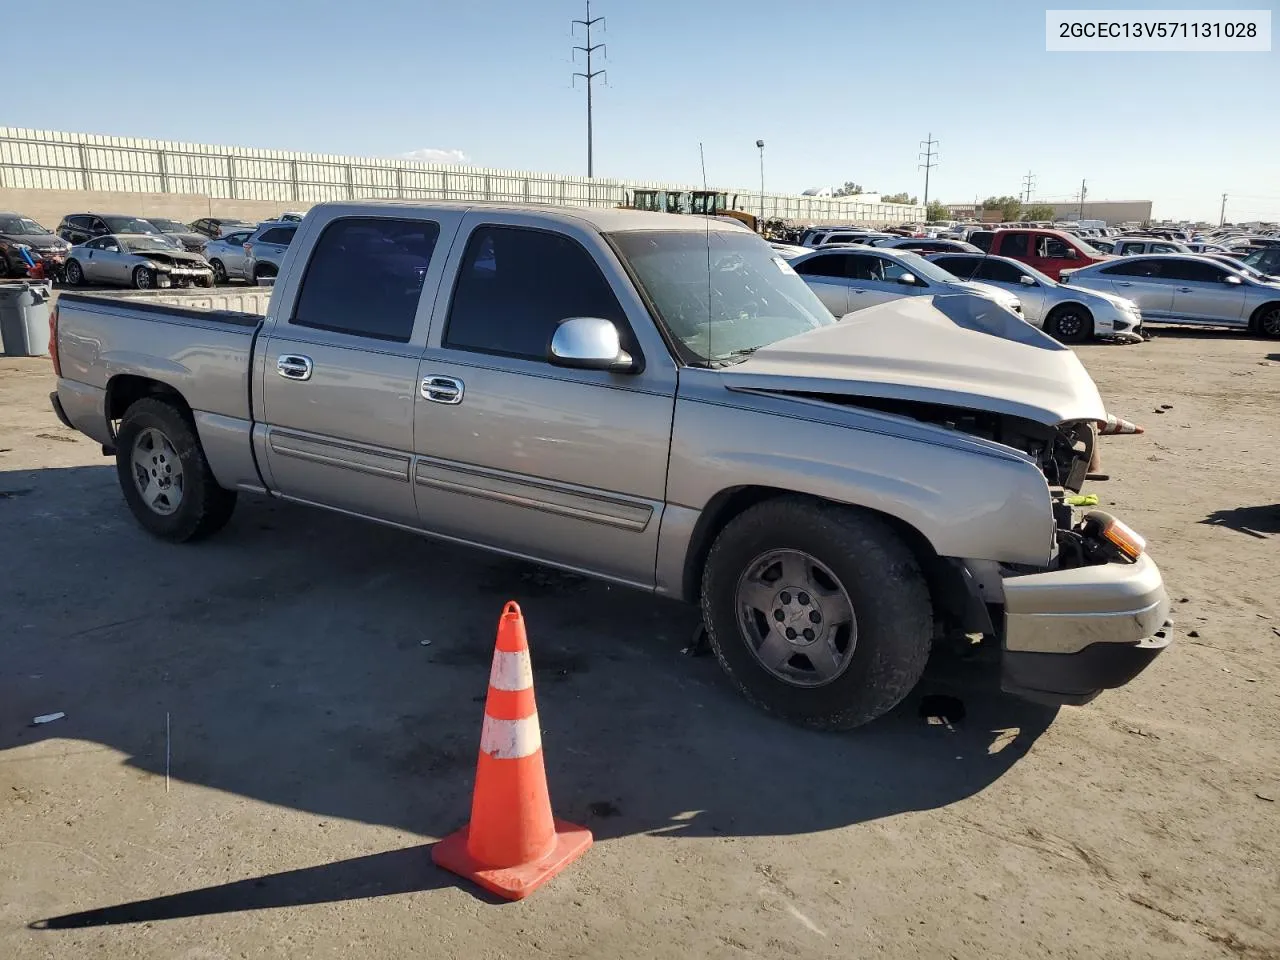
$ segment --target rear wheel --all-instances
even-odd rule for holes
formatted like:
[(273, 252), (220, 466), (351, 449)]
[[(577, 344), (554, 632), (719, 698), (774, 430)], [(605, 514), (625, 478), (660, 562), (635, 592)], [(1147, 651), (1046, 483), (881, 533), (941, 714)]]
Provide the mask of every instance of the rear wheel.
[(143, 290), (156, 288), (156, 279), (154, 271), (147, 267), (143, 266), (139, 266), (133, 271), (132, 278), (133, 286), (137, 289)]
[(66, 283), (70, 286), (81, 286), (84, 282), (84, 276), (82, 268), (78, 261), (73, 259), (67, 261), (65, 268), (65, 277)]
[(754, 506), (729, 523), (716, 539), (703, 570), (702, 608), (710, 642), (729, 679), (752, 703), (793, 722), (819, 729), (850, 729), (885, 714), (912, 690), (923, 671), (930, 649), (932, 610), (928, 590), (916, 558), (897, 534), (879, 518), (854, 509), (786, 496)]
[(1085, 308), (1076, 304), (1068, 304), (1054, 309), (1046, 319), (1044, 327), (1046, 332), (1062, 343), (1076, 344), (1085, 342), (1093, 338), (1094, 324), (1092, 314)]
[(1280, 302), (1265, 304), (1255, 312), (1251, 321), (1252, 330), (1261, 335), (1273, 339), (1280, 338)]
[(220, 259), (212, 259), (210, 263), (213, 273), (213, 283), (220, 285), (225, 285), (228, 281), (228, 275), (224, 265)]
[(125, 499), (136, 519), (151, 533), (166, 540), (182, 542), (208, 536), (222, 528), (230, 518), (236, 502), (236, 494), (218, 486), (192, 425), (182, 410), (171, 402), (149, 398), (135, 402), (125, 413), (118, 432), (116, 457), (118, 478)]

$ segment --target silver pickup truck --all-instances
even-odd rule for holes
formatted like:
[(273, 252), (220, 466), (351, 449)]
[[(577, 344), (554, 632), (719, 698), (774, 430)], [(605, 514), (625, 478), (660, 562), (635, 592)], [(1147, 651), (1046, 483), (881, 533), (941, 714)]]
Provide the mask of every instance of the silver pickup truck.
[(1166, 645), (1169, 604), (1159, 571), (1138, 534), (1103, 512), (1077, 516), (1064, 498), (1082, 484), (1103, 402), (1074, 354), (1011, 314), (969, 294), (899, 300), (836, 320), (770, 245), (733, 224), (639, 211), (456, 203), (359, 202), (318, 205), (299, 226), (263, 315), (64, 293), (52, 318), (57, 415), (115, 456), (123, 496), (139, 523), (159, 537), (182, 542), (212, 534), (229, 521), (238, 492), (278, 496), (699, 603), (712, 646), (729, 678), (752, 702), (794, 721), (821, 728), (851, 728), (887, 712), (917, 684), (934, 639), (962, 631), (998, 638), (1005, 689), (1053, 703), (1081, 703), (1136, 676)]

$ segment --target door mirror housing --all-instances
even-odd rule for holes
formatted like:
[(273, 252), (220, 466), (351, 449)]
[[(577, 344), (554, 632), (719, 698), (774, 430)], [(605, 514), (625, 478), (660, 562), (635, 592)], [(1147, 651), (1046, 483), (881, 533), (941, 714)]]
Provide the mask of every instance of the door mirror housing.
[(1037, 281), (1031, 276), (1023, 274), (1019, 278), (1019, 283), (1024, 286), (1033, 287), (1037, 286)]
[(554, 365), (569, 368), (634, 372), (635, 361), (621, 346), (620, 333), (613, 322), (599, 317), (576, 317), (562, 320), (553, 334), (548, 351), (548, 361)]
[(1066, 258), (1069, 259), (1074, 260), (1079, 258), (1079, 252), (1074, 248), (1069, 247), (1066, 252)]
[(1241, 285), (1243, 282), (1242, 278), (1233, 274), (1227, 274), (1225, 278), (1225, 283), (1233, 285)]
[(917, 285), (918, 281), (914, 274), (908, 273), (904, 273), (899, 277), (897, 282), (904, 285)]

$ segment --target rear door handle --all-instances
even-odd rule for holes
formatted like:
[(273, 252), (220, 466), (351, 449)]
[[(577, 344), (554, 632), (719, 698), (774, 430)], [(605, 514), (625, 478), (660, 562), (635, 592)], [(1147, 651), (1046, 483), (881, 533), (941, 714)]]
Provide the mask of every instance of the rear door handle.
[(1177, 287), (1178, 292), (1188, 293), (1193, 292), (1192, 288), (1188, 287)]
[(461, 403), (464, 395), (464, 385), (462, 381), (452, 377), (434, 375), (423, 378), (420, 388), (422, 397), (429, 401), (449, 405), (456, 405)]
[(1133, 286), (1132, 282), (1122, 282), (1118, 281), (1116, 286), (1128, 287)]
[(308, 357), (301, 355), (280, 355), (277, 362), (277, 371), (282, 378), (305, 381), (310, 379), (313, 371), (313, 361)]

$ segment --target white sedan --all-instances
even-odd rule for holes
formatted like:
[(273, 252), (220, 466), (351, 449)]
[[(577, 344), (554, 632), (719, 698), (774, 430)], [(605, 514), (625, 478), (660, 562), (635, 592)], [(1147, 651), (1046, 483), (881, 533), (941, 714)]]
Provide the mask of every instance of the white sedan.
[(826, 247), (790, 260), (790, 265), (805, 281), (834, 315), (841, 316), (870, 306), (905, 297), (941, 295), (963, 293), (982, 296), (1020, 316), (1022, 308), (1018, 297), (993, 285), (964, 281), (913, 252), (854, 246), (842, 247)]
[(1083, 342), (1096, 337), (1139, 340), (1142, 318), (1135, 301), (1117, 295), (1064, 285), (1028, 265), (1007, 257), (958, 254), (937, 254), (929, 259), (959, 277), (976, 279), (1008, 291), (1019, 298), (1024, 318), (1063, 343)]

